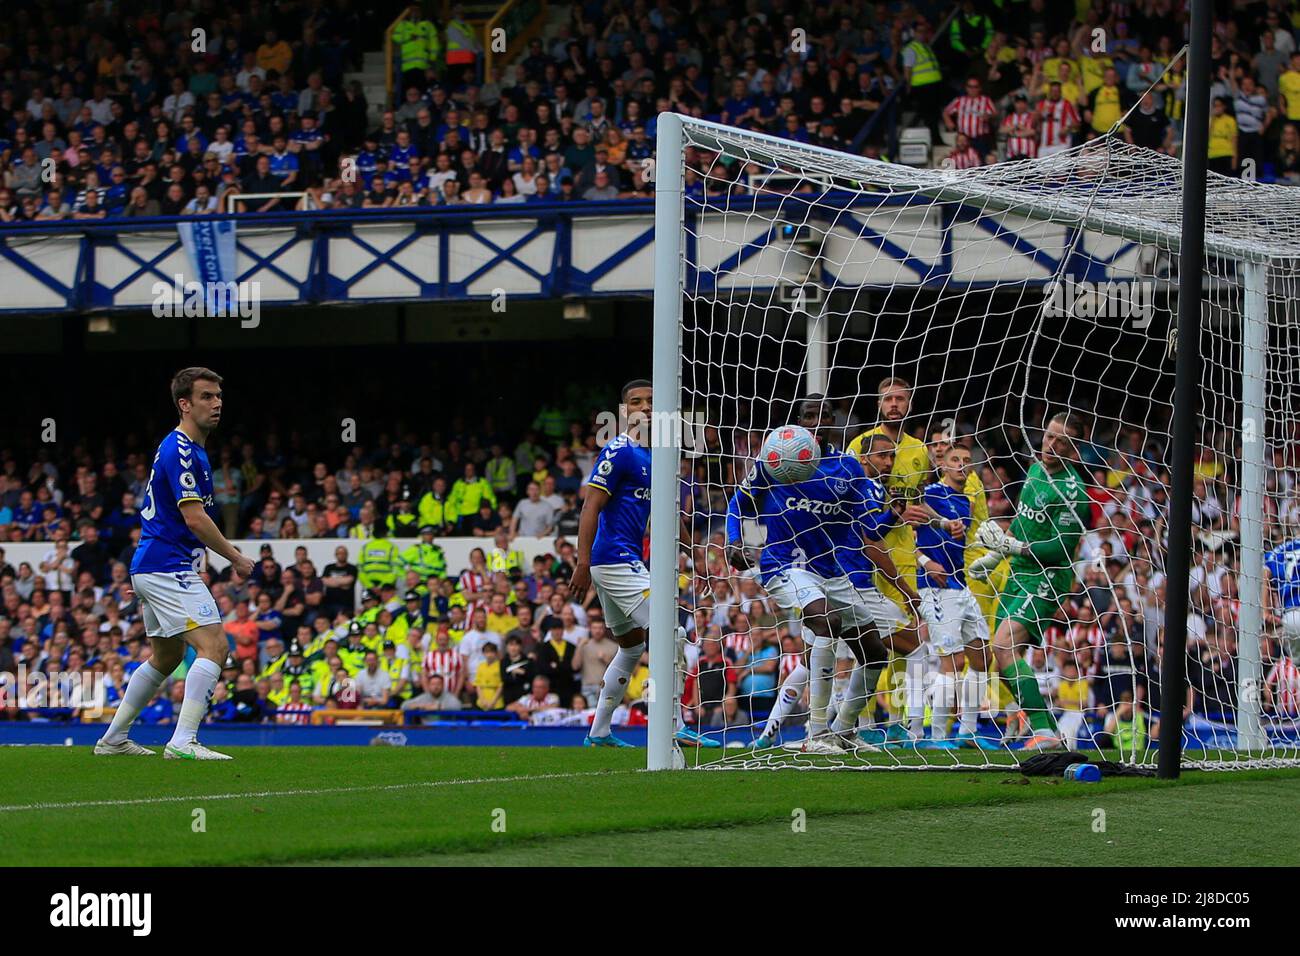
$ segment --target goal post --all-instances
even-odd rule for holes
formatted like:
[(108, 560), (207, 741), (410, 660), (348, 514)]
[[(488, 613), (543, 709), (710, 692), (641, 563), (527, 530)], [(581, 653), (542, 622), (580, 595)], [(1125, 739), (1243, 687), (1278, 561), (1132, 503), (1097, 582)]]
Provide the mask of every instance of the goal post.
[[(1030, 622), (1038, 640), (1015, 649), (1037, 672), (1053, 725), (1069, 725), (1070, 742), (1154, 766), (1161, 704), (1160, 666), (1167, 593), (1168, 492), (1176, 481), (1195, 482), (1196, 523), (1188, 549), (1196, 624), (1183, 766), (1230, 767), (1300, 763), (1288, 643), (1261, 599), (1264, 553), (1300, 533), (1300, 510), (1275, 485), (1300, 434), (1300, 343), (1295, 304), (1300, 218), (1290, 189), (1212, 175), (1208, 179), (1197, 333), (1204, 359), (1195, 383), (1197, 468), (1170, 474), (1182, 184), (1179, 161), (1106, 137), (1049, 157), (964, 170), (909, 168), (672, 114), (661, 117), (657, 155), (654, 338), (655, 410), (703, 422), (718, 445), (690, 463), (697, 544), (685, 555), (679, 544), (681, 457), (679, 448), (655, 444), (652, 465), (649, 768), (668, 769), (682, 760), (672, 741), (679, 685), (717, 687), (716, 660), (681, 674), (674, 630), (685, 621), (695, 656), (726, 639), (726, 700), (703, 699), (688, 715), (727, 749), (689, 751), (684, 762), (700, 767), (997, 767), (1014, 763), (1015, 703), (994, 667), (976, 721), (1003, 745), (991, 750), (915, 746), (815, 759), (791, 749), (749, 750), (772, 708), (771, 658), (779, 680), (799, 649), (797, 616), (772, 612), (763, 586), (725, 568), (721, 516), (768, 430), (794, 420), (796, 401), (818, 384), (844, 443), (877, 424), (877, 384), (889, 376), (908, 381), (911, 407), (903, 429), (925, 443), (936, 430), (954, 434), (972, 450), (993, 520), (1010, 518), (1048, 416), (1064, 410), (1081, 423), (1075, 467), (1087, 487), (1092, 517), (1076, 554), (1054, 568), (1053, 601)], [(943, 745), (957, 726), (956, 709), (936, 705), (937, 654), (889, 670), (858, 725), (866, 735), (901, 720)], [(821, 301), (808, 305), (782, 291), (802, 283), (821, 287)], [(884, 477), (890, 495), (915, 496), (919, 488)], [(802, 730), (798, 709), (780, 734), (797, 743)], [(678, 573), (690, 580), (679, 604)]]
[[(1247, 262), (1243, 268), (1243, 288), (1241, 368), (1242, 408), (1241, 412), (1242, 434), (1240, 532), (1240, 594), (1261, 595), (1263, 584), (1266, 389), (1269, 331), (1267, 266), (1258, 262)], [(1239, 698), (1245, 703), (1237, 709), (1237, 749), (1249, 752), (1263, 752), (1269, 743), (1261, 719), (1263, 675), (1259, 641), (1246, 640), (1239, 643)], [(1241, 602), (1238, 626), (1242, 635), (1260, 634), (1263, 630), (1262, 602), (1258, 599)]]
[[(677, 614), (677, 567), (679, 514), (677, 488), (680, 448), (663, 439), (663, 429), (652, 429), (651, 469), (650, 564), (651, 588), (649, 642), (651, 676), (648, 721), (648, 770), (672, 769), (681, 757), (673, 744), (673, 709), (677, 706), (675, 629)], [(671, 158), (656, 169), (652, 382), (654, 419), (660, 422), (680, 416), (680, 386), (683, 241), (683, 207), (682, 122), (676, 114), (661, 114), (657, 126), (658, 155)]]

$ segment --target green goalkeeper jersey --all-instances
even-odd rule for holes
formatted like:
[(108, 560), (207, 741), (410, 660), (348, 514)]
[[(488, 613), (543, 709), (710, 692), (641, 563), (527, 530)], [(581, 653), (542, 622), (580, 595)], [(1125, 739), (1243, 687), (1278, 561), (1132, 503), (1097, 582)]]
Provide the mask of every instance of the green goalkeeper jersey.
[(1091, 504), (1084, 483), (1077, 470), (1068, 463), (1054, 475), (1050, 474), (1039, 460), (1029, 469), (1017, 503), (1016, 515), (1010, 526), (1010, 534), (1030, 546), (1029, 554), (1009, 558), (1012, 574), (1066, 571), (1070, 573), (1078, 543), (1087, 530)]

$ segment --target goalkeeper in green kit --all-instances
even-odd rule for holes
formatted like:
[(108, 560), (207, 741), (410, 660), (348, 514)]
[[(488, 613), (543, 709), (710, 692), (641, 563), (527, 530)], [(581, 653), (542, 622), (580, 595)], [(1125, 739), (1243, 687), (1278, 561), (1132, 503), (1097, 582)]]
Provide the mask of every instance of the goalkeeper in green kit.
[(994, 521), (985, 521), (976, 532), (975, 541), (991, 553), (971, 563), (969, 574), (984, 580), (1005, 555), (1011, 572), (999, 596), (993, 650), (998, 670), (1031, 724), (1034, 734), (1024, 745), (1024, 749), (1049, 750), (1062, 747), (1052, 714), (1044, 700), (1034, 672), (1017, 650), (1043, 642), (1043, 628), (1055, 618), (1074, 583), (1073, 563), (1078, 545), (1088, 528), (1091, 503), (1076, 463), (1074, 439), (1078, 437), (1078, 429), (1069, 413), (1058, 413), (1047, 422), (1038, 459), (1030, 467), (1020, 493), (1009, 533)]

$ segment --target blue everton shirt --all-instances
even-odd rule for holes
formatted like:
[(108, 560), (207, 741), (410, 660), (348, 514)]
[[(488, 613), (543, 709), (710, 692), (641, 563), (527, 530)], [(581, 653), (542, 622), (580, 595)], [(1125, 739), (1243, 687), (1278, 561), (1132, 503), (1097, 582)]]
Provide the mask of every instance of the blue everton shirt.
[(1294, 539), (1286, 542), (1265, 554), (1264, 565), (1271, 575), (1273, 587), (1277, 593), (1284, 608), (1300, 607), (1300, 539)]
[[(959, 590), (965, 587), (965, 553), (966, 537), (971, 525), (971, 505), (969, 497), (962, 491), (954, 489), (943, 483), (933, 483), (926, 486), (923, 493), (923, 501), (945, 520), (961, 520), (964, 529), (960, 537), (949, 535), (947, 528), (935, 529), (928, 525), (920, 525), (916, 531), (917, 548), (920, 554), (941, 566), (948, 576), (944, 589)], [(922, 568), (918, 568), (917, 588), (940, 588)]]
[(788, 484), (776, 483), (762, 463), (757, 461), (728, 504), (727, 539), (734, 543), (741, 540), (741, 518), (756, 518), (768, 532), (759, 563), (760, 581), (765, 584), (782, 571), (792, 567), (802, 567), (827, 579), (849, 574), (857, 587), (870, 586), (870, 563), (862, 553), (863, 537), (869, 528), (873, 532), (887, 517), (872, 504), (872, 490), (856, 458), (825, 445), (816, 472), (806, 481)]
[(180, 502), (198, 500), (210, 516), (216, 518), (217, 512), (209, 462), (205, 451), (177, 428), (163, 439), (156, 453), (140, 512), (142, 535), (130, 568), (130, 573), (167, 573), (192, 570), (196, 551), (202, 551), (204, 546), (187, 526), (181, 513)]
[(636, 564), (642, 561), (643, 543), (650, 512), (650, 450), (634, 442), (626, 435), (620, 435), (604, 446), (593, 467), (587, 484), (609, 493), (610, 499), (601, 512), (591, 555), (591, 565)]

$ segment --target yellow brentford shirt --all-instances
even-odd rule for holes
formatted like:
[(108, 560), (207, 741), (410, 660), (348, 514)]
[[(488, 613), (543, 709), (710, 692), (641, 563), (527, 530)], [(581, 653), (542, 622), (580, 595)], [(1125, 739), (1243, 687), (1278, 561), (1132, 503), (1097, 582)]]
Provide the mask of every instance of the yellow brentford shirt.
[(1049, 84), (1060, 79), (1059, 72), (1060, 64), (1065, 63), (1069, 65), (1069, 79), (1073, 82), (1078, 82), (1080, 78), (1079, 66), (1073, 59), (1053, 56), (1048, 58), (1043, 61), (1041, 72), (1045, 83)]
[(1176, 70), (1168, 75), (1165, 82), (1168, 89), (1166, 96), (1166, 113), (1171, 122), (1177, 122), (1182, 119), (1185, 103), (1185, 98), (1176, 94), (1184, 85), (1184, 75)]
[(487, 617), (486, 629), (501, 635), (505, 635), (520, 625), (518, 619), (513, 613), (497, 614), (489, 610)]
[[(1070, 81), (1061, 84), (1061, 100), (1072, 103), (1081, 113), (1080, 102), (1082, 95), (1082, 89), (1077, 82)], [(1036, 92), (1037, 97), (1046, 98), (1050, 90), (1051, 82), (1057, 81), (1044, 78)]]
[(1078, 60), (1080, 80), (1085, 95), (1089, 95), (1094, 90), (1102, 86), (1106, 69), (1113, 66), (1113, 60), (1109, 55), (1082, 57)]
[[(968, 532), (965, 552), (965, 565), (968, 569), (972, 562), (986, 554), (986, 550), (973, 544), (977, 530), (990, 516), (986, 490), (978, 474), (973, 471), (969, 474), (963, 490), (971, 502), (971, 522)], [(991, 635), (994, 630), (997, 596), (1005, 582), (1010, 565), (1004, 559), (994, 570), (987, 580), (976, 580), (968, 576), (966, 581), (967, 587), (976, 598)]]
[[(931, 470), (929, 455), (924, 443), (903, 431), (897, 446), (893, 469), (884, 482), (890, 503), (900, 499), (907, 502), (918, 502)], [(915, 572), (917, 561), (914, 529), (900, 522), (884, 536), (883, 540), (900, 574)], [(849, 445), (847, 451), (863, 460), (865, 441), (877, 434), (888, 434), (878, 426), (859, 435)]]
[(1225, 472), (1224, 466), (1216, 459), (1213, 458), (1209, 460), (1199, 460), (1194, 463), (1194, 475), (1208, 481), (1220, 478)]
[(477, 702), (479, 707), (486, 710), (504, 708), (504, 703), (501, 699), (497, 699), (495, 705), (491, 705), (493, 700), (503, 683), (499, 661), (490, 662), (482, 661), (476, 669), (474, 684), (477, 690)]
[(650, 677), (650, 671), (647, 665), (639, 664), (629, 678), (625, 699), (633, 702), (641, 700), (646, 691), (646, 686)]
[(1281, 74), (1278, 81), (1279, 91), (1285, 96), (1286, 104), (1286, 113), (1288, 120), (1300, 120), (1300, 72), (1289, 70)]
[(1233, 156), (1237, 133), (1237, 123), (1233, 116), (1226, 114), (1211, 117), (1208, 148), (1208, 159), (1229, 158)]
[(1102, 86), (1097, 89), (1097, 94), (1093, 107), (1092, 128), (1099, 133), (1106, 133), (1123, 115), (1120, 91), (1118, 87), (1106, 87)]
[(1070, 680), (1062, 678), (1056, 688), (1055, 697), (1056, 705), (1063, 710), (1080, 712), (1087, 709), (1090, 690), (1087, 679), (1081, 678)]
[[(989, 517), (987, 494), (979, 475), (972, 470), (969, 474), (963, 489), (971, 504), (971, 523), (968, 530), (967, 541), (973, 543), (977, 530)], [(968, 568), (972, 561), (986, 553), (985, 549), (978, 548), (972, 543), (968, 543), (965, 550), (965, 563)]]

